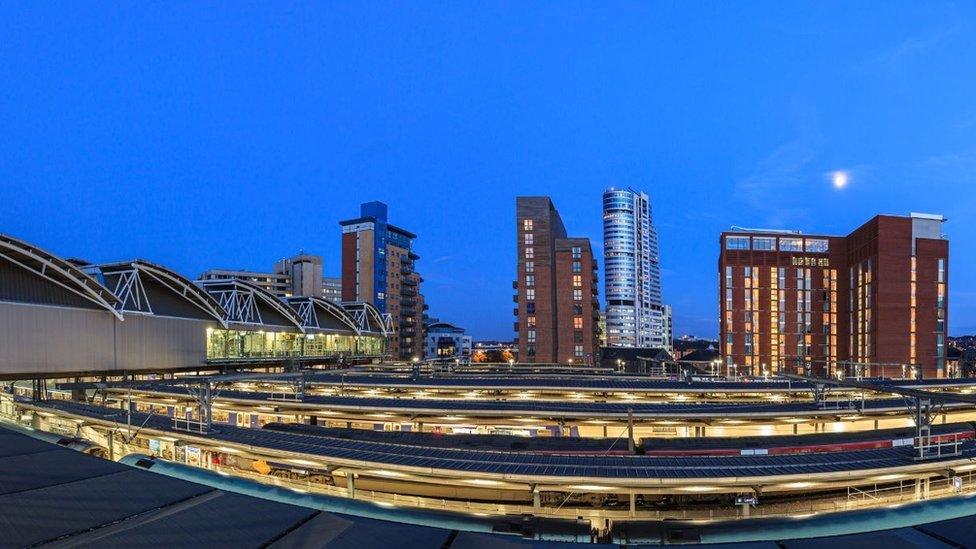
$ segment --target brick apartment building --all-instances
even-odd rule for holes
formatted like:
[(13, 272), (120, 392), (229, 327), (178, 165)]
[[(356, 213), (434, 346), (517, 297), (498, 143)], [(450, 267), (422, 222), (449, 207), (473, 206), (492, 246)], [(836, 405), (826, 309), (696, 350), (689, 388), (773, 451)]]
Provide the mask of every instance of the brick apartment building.
[(548, 197), (516, 197), (517, 279), (513, 285), (516, 290), (515, 326), (520, 361), (535, 363), (593, 364), (599, 349), (599, 305), (597, 295), (597, 263), (594, 259), (589, 239), (568, 237), (561, 218)]
[(736, 230), (722, 233), (720, 240), (719, 277), (720, 345), (726, 369), (742, 375), (784, 372), (820, 375), (908, 376), (945, 377), (945, 344), (948, 307), (948, 242), (941, 233), (942, 215), (914, 214), (908, 216), (878, 215), (845, 237), (808, 235), (795, 231)]
[(426, 307), (420, 289), (422, 279), (414, 268), (419, 256), (412, 250), (412, 243), (417, 235), (387, 222), (387, 204), (375, 201), (362, 204), (360, 217), (342, 221), (342, 273), (341, 288), (343, 301), (363, 301), (371, 303), (382, 313), (389, 313), (392, 318), (394, 334), (391, 340), (391, 354), (394, 359), (407, 360), (424, 357), (423, 313)]

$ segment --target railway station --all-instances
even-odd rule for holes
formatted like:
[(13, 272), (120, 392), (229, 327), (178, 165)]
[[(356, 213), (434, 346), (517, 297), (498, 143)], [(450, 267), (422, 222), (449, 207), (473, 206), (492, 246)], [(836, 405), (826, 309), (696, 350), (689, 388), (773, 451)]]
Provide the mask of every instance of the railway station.
[[(553, 365), (396, 362), (390, 360), (390, 319), (367, 303), (335, 303), (316, 298), (280, 298), (244, 281), (191, 281), (158, 264), (141, 259), (97, 265), (62, 259), (15, 238), (0, 236), (0, 419), (4, 428), (84, 454), (85, 461), (200, 482), (289, 505), (451, 532), (453, 547), (473, 536), (504, 531), (523, 542), (630, 543), (729, 540), (745, 528), (753, 541), (790, 539), (770, 524), (805, 516), (823, 535), (858, 534), (846, 528), (852, 517), (926, 505), (928, 524), (972, 516), (966, 504), (976, 492), (976, 381), (963, 378), (825, 378), (794, 376), (726, 377), (664, 363), (659, 376), (639, 376), (613, 369)], [(277, 508), (284, 530), (260, 533), (270, 543), (287, 537), (287, 521), (316, 520), (291, 509)], [(892, 531), (921, 525), (900, 515), (889, 523)], [(764, 539), (761, 530), (780, 532)]]

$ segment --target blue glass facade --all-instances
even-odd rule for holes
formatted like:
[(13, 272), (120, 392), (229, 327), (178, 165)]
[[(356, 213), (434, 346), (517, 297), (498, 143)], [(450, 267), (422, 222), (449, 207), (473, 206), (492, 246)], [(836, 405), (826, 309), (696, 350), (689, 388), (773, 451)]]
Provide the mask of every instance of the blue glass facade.
[(386, 298), (387, 284), (387, 267), (386, 248), (389, 233), (387, 223), (388, 210), (385, 202), (373, 201), (361, 204), (361, 217), (374, 219), (375, 248), (374, 253), (374, 291), (373, 304), (382, 313), (387, 313), (387, 302)]

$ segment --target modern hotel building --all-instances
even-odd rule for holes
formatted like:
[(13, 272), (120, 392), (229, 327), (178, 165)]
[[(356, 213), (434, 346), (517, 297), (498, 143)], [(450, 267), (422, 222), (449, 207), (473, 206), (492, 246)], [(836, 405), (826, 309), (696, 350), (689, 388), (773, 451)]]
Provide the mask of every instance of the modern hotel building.
[(864, 375), (944, 377), (946, 324), (948, 319), (948, 240), (941, 234), (943, 216), (913, 213), (909, 216), (878, 215), (845, 237), (802, 234), (798, 231), (780, 231), (737, 229), (721, 234), (718, 268), (721, 348), (726, 370), (744, 374), (806, 373), (818, 375)]

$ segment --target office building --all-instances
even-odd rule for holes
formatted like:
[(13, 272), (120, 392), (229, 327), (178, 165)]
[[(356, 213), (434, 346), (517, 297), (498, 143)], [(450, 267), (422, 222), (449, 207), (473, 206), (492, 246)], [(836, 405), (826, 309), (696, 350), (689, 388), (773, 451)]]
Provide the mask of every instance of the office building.
[(323, 277), (322, 282), (322, 294), (325, 299), (339, 304), (342, 300), (342, 288), (341, 277)]
[(374, 201), (361, 204), (359, 217), (339, 222), (342, 229), (342, 293), (344, 301), (362, 301), (370, 303), (382, 312), (390, 315), (393, 323), (394, 333), (392, 344), (393, 357), (402, 361), (424, 357), (423, 313), (426, 307), (420, 289), (422, 279), (414, 268), (419, 257), (413, 250), (413, 241), (417, 235), (388, 223), (388, 209), (385, 203)]
[(276, 265), (275, 274), (287, 276), (290, 282), (292, 296), (310, 296), (321, 297), (323, 289), (323, 260), (321, 256), (307, 254), (300, 252), (297, 256), (287, 259), (282, 259)]
[(604, 251), (607, 345), (613, 347), (664, 348), (671, 351), (671, 342), (667, 332), (665, 307), (662, 297), (659, 250), (657, 232), (652, 220), (648, 194), (630, 189), (610, 188), (603, 193)]
[(434, 359), (448, 359), (469, 360), (472, 355), (472, 337), (465, 333), (464, 329), (449, 323), (437, 321), (426, 325), (426, 342), (425, 358), (429, 360)]
[(290, 277), (286, 274), (281, 273), (226, 269), (210, 269), (201, 274), (198, 278), (199, 281), (228, 280), (239, 280), (253, 284), (279, 298), (292, 296), (292, 286)]
[(781, 372), (821, 375), (945, 376), (945, 342), (948, 313), (948, 242), (941, 232), (943, 216), (913, 213), (909, 216), (878, 215), (845, 237), (808, 235), (793, 231), (735, 229), (721, 234), (719, 263), (720, 345), (726, 368), (756, 375)]
[(271, 272), (263, 272), (243, 270), (213, 269), (204, 272), (197, 279), (201, 281), (228, 280), (239, 280), (253, 284), (279, 298), (294, 297), (329, 297), (331, 294), (323, 276), (323, 260), (321, 256), (300, 252), (297, 256), (277, 261)]
[(568, 237), (561, 218), (548, 197), (517, 197), (516, 204), (517, 264), (515, 327), (518, 337), (519, 361), (533, 363), (564, 363), (593, 364), (599, 345), (599, 305), (597, 295), (597, 262), (593, 256), (589, 239)]

